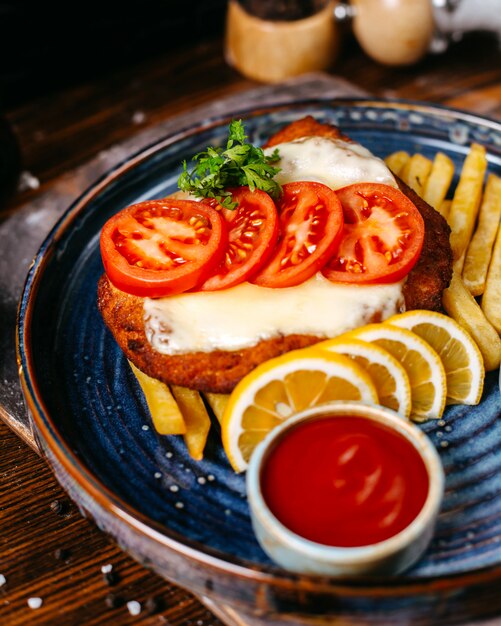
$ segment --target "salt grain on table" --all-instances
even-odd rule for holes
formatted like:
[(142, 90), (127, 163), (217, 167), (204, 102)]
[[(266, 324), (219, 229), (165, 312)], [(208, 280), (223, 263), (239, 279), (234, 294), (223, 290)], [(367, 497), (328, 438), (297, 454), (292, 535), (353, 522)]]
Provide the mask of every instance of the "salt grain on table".
[(128, 602), (127, 603), (127, 608), (130, 614), (134, 616), (140, 615), (141, 611), (141, 605), (139, 602), (135, 601), (130, 601)]
[(30, 597), (27, 602), (29, 607), (32, 609), (37, 609), (41, 607), (43, 602), (42, 598), (38, 597)]
[(18, 191), (21, 193), (30, 190), (37, 190), (40, 186), (40, 181), (38, 178), (28, 171), (24, 171), (19, 175), (18, 184)]
[(132, 123), (136, 125), (139, 125), (144, 123), (146, 119), (146, 114), (142, 111), (135, 111), (132, 117)]

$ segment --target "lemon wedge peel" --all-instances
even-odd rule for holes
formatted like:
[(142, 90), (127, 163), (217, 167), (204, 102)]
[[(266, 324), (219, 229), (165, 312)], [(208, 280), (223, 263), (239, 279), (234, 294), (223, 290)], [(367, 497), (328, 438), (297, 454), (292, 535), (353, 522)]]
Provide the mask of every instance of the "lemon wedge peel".
[(418, 421), (423, 421), (429, 419), (440, 419), (445, 408), (447, 394), (446, 377), (445, 369), (437, 352), (427, 343), (411, 331), (385, 323), (372, 324), (350, 331), (341, 337), (346, 338), (356, 338), (375, 343), (385, 349), (401, 363), (408, 375), (411, 387), (412, 408), (411, 419)]
[(224, 450), (234, 470), (240, 472), (246, 469), (251, 454), (256, 445), (275, 427), (296, 413), (307, 408), (333, 400), (357, 400), (365, 403), (378, 404), (378, 393), (369, 375), (349, 357), (313, 347), (289, 352), (260, 364), (239, 382), (231, 394), (222, 418), (222, 439)]
[(349, 356), (369, 374), (377, 390), (380, 404), (397, 412), (406, 418), (410, 417), (412, 408), (411, 389), (409, 378), (403, 366), (386, 350), (376, 344), (358, 339), (341, 337), (317, 343), (314, 348), (329, 350), (328, 351)]
[(485, 370), (483, 358), (479, 348), (468, 332), (453, 319), (445, 315), (436, 312), (423, 310), (415, 310), (396, 315), (386, 320), (388, 324), (407, 329), (416, 334), (429, 344), (437, 353), (442, 361), (446, 373), (447, 385), (447, 404), (460, 404), (475, 405), (479, 403), (482, 396), (485, 376)]

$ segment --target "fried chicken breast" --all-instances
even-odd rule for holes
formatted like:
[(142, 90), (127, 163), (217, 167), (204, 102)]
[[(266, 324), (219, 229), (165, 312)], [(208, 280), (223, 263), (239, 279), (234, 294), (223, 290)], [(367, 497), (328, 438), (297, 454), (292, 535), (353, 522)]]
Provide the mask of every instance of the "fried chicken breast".
[[(419, 261), (410, 273), (404, 287), (406, 310), (425, 309), (440, 311), (442, 307), (441, 300), (443, 290), (448, 286), (452, 276), (452, 253), (449, 241), (450, 229), (444, 218), (421, 198), (407, 185), (395, 175), (400, 190), (415, 204), (425, 221), (425, 239)], [(307, 116), (290, 124), (279, 131), (268, 140), (264, 147), (272, 147), (281, 143), (293, 141), (308, 136), (319, 136), (350, 141), (337, 127), (320, 123), (311, 116)]]
[[(154, 350), (147, 339), (144, 326), (143, 299), (121, 292), (110, 283), (104, 274), (98, 284), (98, 306), (104, 321), (127, 358), (148, 375), (169, 384), (175, 384), (207, 392), (228, 393), (233, 389), (240, 379), (262, 362), (289, 351), (311, 345), (326, 338), (312, 335), (286, 335), (260, 341), (252, 347), (233, 351), (196, 352), (172, 355), (161, 354)], [(397, 179), (400, 189), (416, 206), (422, 215), (425, 226), (425, 235), (423, 247), (419, 260), (409, 274), (403, 288), (406, 310), (418, 309), (441, 310), (442, 291), (449, 285), (452, 273), (452, 255), (449, 242), (449, 228), (443, 217), (424, 201), (404, 183)], [(349, 141), (336, 127), (319, 123), (311, 117), (306, 117), (287, 126), (268, 140), (267, 147), (309, 136), (320, 136)], [(381, 321), (376, 314), (371, 321)]]

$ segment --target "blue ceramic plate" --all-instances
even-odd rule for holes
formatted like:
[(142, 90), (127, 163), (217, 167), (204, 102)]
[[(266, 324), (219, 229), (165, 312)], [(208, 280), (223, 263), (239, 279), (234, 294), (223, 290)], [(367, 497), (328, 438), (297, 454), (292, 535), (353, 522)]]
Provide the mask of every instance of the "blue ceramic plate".
[[(202, 463), (191, 460), (180, 437), (159, 437), (153, 429), (144, 399), (123, 355), (102, 322), (96, 306), (96, 284), (103, 270), (98, 247), (99, 230), (110, 216), (127, 205), (175, 192), (181, 162), (211, 144), (223, 143), (229, 120), (218, 118), (164, 140), (128, 160), (91, 188), (67, 211), (43, 245), (29, 274), (20, 306), (18, 335), (23, 387), (41, 443), (60, 481), (84, 510), (128, 550), (166, 576), (199, 592), (254, 606), (259, 588), (264, 585), (269, 595), (265, 603), (280, 612), (300, 608), (311, 613), (311, 605), (297, 592), (304, 582), (274, 566), (259, 547), (251, 529), (244, 477), (233, 473), (222, 450), (218, 426), (213, 426)], [(429, 592), (435, 582), (447, 579), (459, 588), (498, 576), (501, 557), (501, 429), (498, 372), (488, 374), (481, 404), (476, 407), (448, 407), (442, 420), (423, 425), (440, 452), (447, 476), (446, 495), (435, 538), (425, 556), (411, 571), (393, 582), (392, 590), (373, 582), (359, 596), (390, 595), (406, 589), (406, 594)], [(440, 149), (448, 154), (459, 169), (472, 140), (487, 146), (490, 171), (501, 174), (501, 124), (446, 109), (407, 103), (345, 100), (335, 102), (317, 101), (242, 113), (251, 141), (260, 143), (285, 124), (309, 113), (321, 121), (338, 124), (343, 131), (381, 157), (399, 149), (433, 156)], [(340, 586), (338, 582), (309, 579), (309, 590), (330, 594)], [(286, 587), (288, 595), (276, 609), (276, 600)]]

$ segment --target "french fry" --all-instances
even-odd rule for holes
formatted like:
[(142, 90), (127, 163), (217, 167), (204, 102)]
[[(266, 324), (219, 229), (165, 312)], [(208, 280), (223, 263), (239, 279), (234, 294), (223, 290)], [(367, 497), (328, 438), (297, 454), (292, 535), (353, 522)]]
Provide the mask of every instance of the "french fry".
[(434, 158), (430, 173), (423, 190), (423, 199), (434, 208), (440, 212), (440, 208), (445, 199), (454, 175), (454, 165), (451, 159), (439, 151)]
[(448, 219), (452, 202), (451, 200), (445, 199), (436, 210), (448, 221)]
[(432, 168), (432, 161), (418, 153), (412, 156), (408, 161), (401, 172), (401, 177), (418, 195), (423, 196), (423, 189), (426, 184)]
[(389, 169), (396, 175), (400, 175), (404, 167), (410, 158), (410, 156), (407, 152), (403, 151), (398, 151), (389, 155), (385, 158), (385, 162)]
[(459, 258), (454, 260), (453, 263), (453, 271), (457, 271), (458, 275), (462, 277), (462, 270), (463, 268), (466, 255), (466, 250), (464, 250)]
[[(463, 281), (465, 285), (474, 296), (478, 296), (484, 293), (486, 278), (490, 260), (501, 216), (501, 178), (491, 173), (488, 178), (479, 212), (477, 228), (474, 233), (467, 251), (463, 269)], [(501, 278), (498, 284), (498, 299), (501, 300)]]
[(501, 334), (501, 226), (499, 226), (490, 264), (488, 270), (483, 297), (482, 296), (481, 306), (485, 315), (494, 328)]
[(157, 432), (162, 435), (171, 435), (184, 434), (186, 431), (186, 426), (181, 412), (167, 385), (156, 379), (151, 378), (138, 369), (129, 361), (131, 369), (137, 379), (144, 394), (151, 416), (154, 427)]
[(199, 392), (181, 386), (173, 385), (170, 387), (186, 423), (186, 431), (184, 434), (184, 439), (189, 453), (194, 460), (202, 460), (205, 446), (211, 423), (209, 415)]
[(453, 197), (448, 221), (451, 228), (451, 234), (450, 239), (456, 271), (462, 272), (461, 257), (468, 247), (473, 231), (479, 208), (482, 193), (484, 177), (487, 165), (486, 152), (484, 147), (477, 144), (472, 144), (461, 171), (459, 182)]
[(229, 398), (229, 394), (211, 393), (204, 393), (204, 395), (216, 417), (221, 425), (223, 415)]
[(448, 314), (454, 319), (470, 334), (477, 344), (482, 354), (486, 371), (490, 371), (499, 367), (501, 356), (501, 340), (496, 330), (487, 319), (479, 305), (464, 285), (458, 273), (454, 271), (450, 286), (443, 293), (443, 305)]

